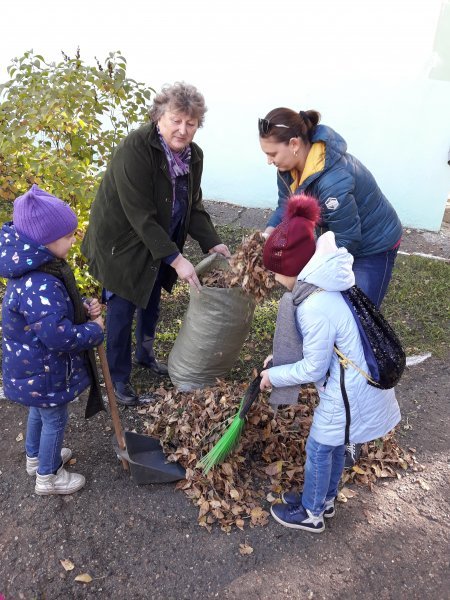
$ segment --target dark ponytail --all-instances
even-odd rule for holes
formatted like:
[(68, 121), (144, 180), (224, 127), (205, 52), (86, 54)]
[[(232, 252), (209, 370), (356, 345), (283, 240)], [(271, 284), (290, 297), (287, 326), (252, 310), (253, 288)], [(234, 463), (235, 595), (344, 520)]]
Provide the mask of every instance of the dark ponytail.
[[(276, 142), (285, 143), (289, 143), (290, 138), (297, 137), (301, 138), (303, 142), (311, 142), (313, 131), (320, 121), (321, 117), (320, 113), (314, 110), (310, 110), (297, 112), (287, 108), (280, 107), (272, 110), (267, 114), (265, 118), (270, 124), (268, 132), (264, 134), (260, 133), (260, 138), (273, 138)], [(280, 125), (285, 127), (276, 127)]]

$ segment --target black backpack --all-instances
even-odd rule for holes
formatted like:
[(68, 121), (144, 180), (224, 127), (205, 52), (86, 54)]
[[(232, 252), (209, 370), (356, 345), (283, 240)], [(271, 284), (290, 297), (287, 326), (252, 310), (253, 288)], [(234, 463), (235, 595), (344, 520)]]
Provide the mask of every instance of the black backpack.
[(404, 371), (406, 363), (406, 356), (400, 341), (394, 330), (381, 313), (364, 292), (355, 285), (345, 292), (341, 292), (354, 317), (360, 333), (365, 357), (369, 369), (368, 380), (369, 384), (382, 389), (390, 389), (398, 383)]
[(366, 378), (369, 384), (382, 389), (389, 389), (395, 386), (401, 378), (406, 365), (406, 356), (400, 341), (393, 329), (381, 313), (361, 289), (355, 286), (341, 293), (346, 303), (354, 316), (361, 338), (365, 357), (370, 373), (366, 373), (341, 353), (335, 345), (335, 351), (340, 359), (340, 385), (346, 413), (345, 444), (349, 444), (349, 432), (351, 419), (349, 403), (345, 387), (345, 368), (349, 364), (361, 372)]

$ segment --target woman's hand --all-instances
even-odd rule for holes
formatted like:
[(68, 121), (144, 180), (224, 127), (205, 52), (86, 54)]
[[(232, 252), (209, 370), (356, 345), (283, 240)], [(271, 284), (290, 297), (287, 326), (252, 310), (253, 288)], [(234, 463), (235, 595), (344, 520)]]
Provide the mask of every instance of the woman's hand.
[(260, 388), (261, 391), (265, 391), (264, 390), (272, 387), (269, 377), (269, 370), (263, 370), (260, 374), (261, 377)]
[(265, 231), (262, 233), (263, 237), (267, 239), (275, 229), (275, 227), (269, 226), (270, 227), (266, 227)]
[(268, 355), (264, 361), (263, 366), (265, 368), (266, 368), (268, 364), (273, 358), (273, 354), (269, 355)]
[(97, 299), (92, 299), (87, 302), (84, 303), (85, 310), (87, 315), (92, 321), (101, 315), (102, 307), (100, 303), (99, 303)]
[(178, 276), (181, 280), (185, 281), (195, 290), (199, 292), (201, 289), (201, 285), (196, 273), (193, 265), (188, 260), (184, 258), (182, 254), (179, 254), (171, 264), (171, 265), (176, 271)]
[(225, 244), (219, 244), (208, 250), (209, 254), (218, 253), (222, 255), (226, 258), (230, 258), (231, 254), (228, 248)]

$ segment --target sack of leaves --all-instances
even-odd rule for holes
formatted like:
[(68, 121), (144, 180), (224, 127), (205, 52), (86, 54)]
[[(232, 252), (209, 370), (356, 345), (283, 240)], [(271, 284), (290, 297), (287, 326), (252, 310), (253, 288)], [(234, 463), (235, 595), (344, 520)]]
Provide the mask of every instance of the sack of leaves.
[[(225, 288), (210, 287), (203, 285), (200, 292), (191, 291), (189, 305), (184, 317), (182, 326), (169, 356), (168, 363), (169, 375), (173, 384), (181, 391), (188, 391), (214, 384), (217, 378), (224, 378), (234, 365), (251, 326), (256, 301), (239, 287)], [(230, 269), (227, 259), (218, 254), (214, 254), (200, 262), (195, 269), (200, 280), (204, 274), (214, 270), (225, 271)]]
[(236, 252), (229, 261), (219, 254), (213, 254), (199, 263), (196, 268), (196, 272), (202, 284), (201, 292), (191, 291), (189, 305), (184, 317), (182, 326), (169, 356), (168, 363), (169, 375), (173, 384), (181, 391), (188, 391), (213, 385), (218, 378), (225, 378), (238, 359), (240, 351), (250, 330), (256, 303), (266, 297), (275, 283), (272, 275), (264, 269), (262, 258), (264, 239), (258, 231), (243, 240)]

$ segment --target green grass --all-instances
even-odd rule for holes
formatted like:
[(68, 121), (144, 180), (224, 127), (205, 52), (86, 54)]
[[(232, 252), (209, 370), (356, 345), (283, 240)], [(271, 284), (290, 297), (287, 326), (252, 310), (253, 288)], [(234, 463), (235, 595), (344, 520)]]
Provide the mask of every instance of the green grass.
[(448, 342), (450, 335), (450, 264), (442, 261), (427, 259), (420, 257), (398, 255), (388, 293), (382, 307), (382, 311), (398, 334), (408, 355), (431, 351), (434, 356), (444, 358), (448, 352)]

